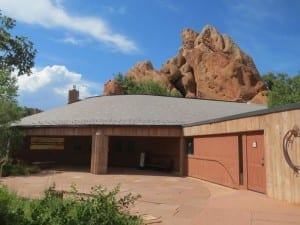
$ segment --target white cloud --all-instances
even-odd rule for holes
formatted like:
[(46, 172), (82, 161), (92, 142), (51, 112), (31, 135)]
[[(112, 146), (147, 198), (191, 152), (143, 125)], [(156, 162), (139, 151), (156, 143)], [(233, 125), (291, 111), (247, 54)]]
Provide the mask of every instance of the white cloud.
[(17, 78), (19, 89), (19, 100), (22, 105), (36, 108), (47, 109), (55, 107), (66, 104), (68, 92), (75, 84), (80, 93), (80, 98), (85, 98), (90, 96), (99, 95), (103, 85), (83, 79), (82, 75), (78, 73), (70, 71), (64, 66), (60, 65), (54, 65), (52, 66), (47, 66), (41, 69), (33, 68), (32, 72), (33, 72), (30, 76), (24, 75)]
[(81, 40), (71, 36), (68, 36), (61, 40), (63, 43), (66, 43), (74, 45), (82, 45), (84, 42), (84, 40)]
[(63, 7), (61, 1), (55, 2), (48, 0), (0, 0), (1, 9), (3, 13), (25, 23), (39, 25), (49, 29), (58, 28), (62, 28), (89, 36), (102, 43), (116, 50), (119, 50), (125, 53), (130, 53), (138, 51), (138, 47), (134, 42), (124, 35), (113, 32), (103, 19), (96, 17), (82, 17), (70, 15)]

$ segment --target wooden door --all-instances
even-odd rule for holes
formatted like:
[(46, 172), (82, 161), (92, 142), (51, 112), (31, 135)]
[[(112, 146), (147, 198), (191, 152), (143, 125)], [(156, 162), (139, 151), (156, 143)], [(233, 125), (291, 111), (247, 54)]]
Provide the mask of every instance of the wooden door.
[(248, 134), (247, 137), (247, 161), (248, 189), (259, 192), (264, 193), (266, 193), (266, 172), (265, 168), (264, 147), (264, 137), (263, 133), (257, 133), (255, 134)]

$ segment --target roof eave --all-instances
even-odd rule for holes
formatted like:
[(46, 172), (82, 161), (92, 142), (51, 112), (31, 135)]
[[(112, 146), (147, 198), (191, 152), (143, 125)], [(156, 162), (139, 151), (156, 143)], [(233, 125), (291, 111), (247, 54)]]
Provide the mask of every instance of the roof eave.
[(279, 112), (295, 110), (300, 109), (300, 103), (296, 103), (294, 104), (290, 104), (282, 106), (277, 107), (275, 108), (258, 110), (244, 113), (228, 116), (214, 119), (196, 122), (194, 123), (183, 124), (182, 127), (189, 127), (202, 125), (215, 123), (238, 119), (249, 117), (258, 116), (274, 113), (278, 113)]

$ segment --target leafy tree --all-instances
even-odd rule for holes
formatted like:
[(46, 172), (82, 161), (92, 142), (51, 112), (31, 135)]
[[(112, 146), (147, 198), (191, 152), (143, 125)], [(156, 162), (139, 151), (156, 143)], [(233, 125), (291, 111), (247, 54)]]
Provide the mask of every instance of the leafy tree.
[(31, 74), (31, 69), (34, 65), (34, 58), (37, 52), (33, 47), (33, 43), (26, 38), (28, 37), (20, 36), (12, 36), (11, 31), (15, 26), (16, 22), (15, 20), (9, 17), (3, 15), (0, 10), (0, 68), (4, 68), (10, 71), (17, 70), (18, 75), (27, 74)]
[(173, 92), (168, 91), (166, 87), (160, 83), (156, 81), (150, 80), (136, 81), (131, 77), (126, 77), (119, 73), (115, 78), (115, 80), (119, 83), (123, 90), (124, 94), (138, 94), (165, 96), (171, 96), (182, 97), (180, 93), (177, 91), (171, 91)]
[(21, 118), (23, 111), (18, 105), (16, 100), (17, 92), (16, 79), (10, 75), (7, 70), (0, 69), (0, 178), (2, 174), (2, 169), (4, 165), (8, 162), (10, 154), (15, 150), (20, 143), (21, 138), (21, 133), (13, 127), (11, 127), (11, 124)]
[(31, 74), (31, 69), (34, 65), (34, 58), (36, 54), (36, 51), (33, 47), (33, 43), (23, 36), (13, 36), (10, 32), (15, 26), (15, 20), (11, 18), (2, 15), (0, 10), (0, 177), (2, 174), (2, 168), (7, 163), (12, 152), (16, 147), (16, 146), (22, 139), (19, 131), (10, 125), (22, 117), (22, 110), (18, 105), (16, 98), (18, 89), (16, 83), (16, 79), (11, 73), (16, 70), (18, 75), (27, 74)]
[(288, 74), (282, 73), (275, 74), (271, 73), (269, 73), (264, 75), (263, 74), (262, 78), (266, 84), (267, 87), (269, 91), (268, 100), (268, 106), (270, 107), (274, 107), (293, 103), (297, 103), (300, 102), (300, 74), (299, 74), (295, 76), (289, 76)]
[(120, 86), (121, 86), (124, 93), (124, 94), (128, 94), (130, 93), (132, 89), (134, 89), (136, 85), (136, 83), (133, 79), (132, 77), (128, 77), (124, 76), (120, 73), (119, 74), (115, 76), (115, 79)]

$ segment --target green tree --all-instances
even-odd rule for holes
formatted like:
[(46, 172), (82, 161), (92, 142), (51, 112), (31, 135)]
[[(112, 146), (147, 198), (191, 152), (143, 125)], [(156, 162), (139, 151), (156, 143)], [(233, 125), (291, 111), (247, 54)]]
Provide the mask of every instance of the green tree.
[(271, 73), (270, 73), (263, 75), (262, 78), (266, 84), (267, 87), (269, 91), (268, 100), (268, 106), (270, 107), (274, 107), (293, 103), (297, 103), (300, 102), (300, 74), (293, 76), (289, 76), (288, 74), (282, 73), (275, 74)]
[(11, 127), (12, 123), (20, 119), (23, 114), (22, 108), (18, 106), (16, 99), (17, 93), (16, 78), (10, 76), (9, 71), (7, 70), (0, 69), (0, 178), (2, 174), (2, 168), (8, 161), (11, 154), (17, 147), (21, 140), (21, 133), (15, 127)]
[(168, 91), (166, 87), (164, 85), (157, 81), (150, 80), (136, 81), (131, 77), (126, 77), (119, 73), (115, 78), (115, 80), (119, 83), (123, 90), (124, 94), (133, 94), (150, 95), (167, 96), (171, 96), (182, 97), (182, 95), (177, 91), (171, 91), (173, 92)]
[(0, 68), (5, 69), (12, 71), (17, 70), (18, 75), (27, 74), (31, 74), (31, 69), (34, 65), (34, 58), (37, 52), (34, 48), (32, 42), (27, 39), (27, 37), (21, 36), (14, 36), (9, 32), (14, 28), (16, 24), (15, 20), (9, 17), (3, 15), (0, 10)]
[(136, 84), (136, 83), (133, 79), (132, 77), (128, 77), (124, 76), (120, 73), (117, 73), (119, 74), (115, 76), (115, 79), (117, 82), (122, 88), (124, 94), (128, 94), (132, 91), (131, 90), (135, 88)]
[(22, 109), (20, 108), (16, 99), (18, 89), (16, 83), (16, 79), (11, 73), (16, 70), (18, 75), (27, 74), (31, 74), (31, 69), (34, 65), (34, 58), (36, 54), (36, 51), (33, 47), (33, 43), (29, 41), (26, 37), (20, 36), (13, 36), (10, 32), (15, 26), (15, 20), (11, 18), (2, 15), (0, 10), (0, 177), (2, 174), (2, 168), (8, 161), (10, 156), (16, 148), (16, 146), (22, 139), (19, 131), (11, 126), (14, 122), (20, 119), (23, 113)]

